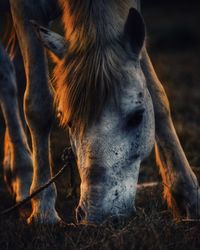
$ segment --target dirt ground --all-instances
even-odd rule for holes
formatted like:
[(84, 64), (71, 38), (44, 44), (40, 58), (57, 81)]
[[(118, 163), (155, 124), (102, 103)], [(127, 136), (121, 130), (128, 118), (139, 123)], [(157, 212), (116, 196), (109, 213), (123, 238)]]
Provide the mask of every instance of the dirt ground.
[[(24, 220), (19, 218), (18, 212), (12, 214), (5, 218), (0, 218), (0, 250), (9, 249), (35, 249), (39, 250), (70, 249), (145, 249), (200, 249), (200, 222), (175, 221), (162, 199), (162, 185), (138, 191), (136, 202), (137, 216), (127, 221), (119, 221), (118, 226), (109, 223), (97, 227), (91, 226), (77, 226), (66, 224), (57, 227), (27, 226)], [(200, 166), (200, 77), (200, 17), (199, 13), (200, 7), (199, 1), (171, 1), (145, 0), (142, 7), (147, 27), (147, 44), (155, 67), (160, 79), (164, 86), (169, 97), (174, 123), (181, 142), (191, 165), (199, 176)], [(74, 211), (78, 198), (70, 195), (69, 172), (66, 172), (57, 183), (58, 193), (57, 210), (66, 223), (74, 222)], [(62, 153), (66, 146), (67, 136), (55, 123), (52, 135), (52, 147), (54, 168), (55, 172), (63, 166)], [(139, 182), (160, 181), (159, 173), (152, 154), (142, 165)], [(13, 201), (3, 183), (2, 172), (0, 178), (1, 182), (0, 189), (0, 211), (12, 205)], [(25, 207), (20, 212), (26, 217), (28, 213)], [(0, 125), (0, 130), (4, 128)]]

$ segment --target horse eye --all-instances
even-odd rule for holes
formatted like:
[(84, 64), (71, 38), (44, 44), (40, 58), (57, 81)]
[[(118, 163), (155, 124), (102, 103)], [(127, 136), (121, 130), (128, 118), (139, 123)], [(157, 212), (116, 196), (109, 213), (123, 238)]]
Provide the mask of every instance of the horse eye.
[(145, 110), (143, 109), (139, 109), (141, 110), (138, 110), (132, 114), (128, 116), (127, 121), (127, 125), (125, 125), (129, 128), (133, 128), (136, 127), (140, 125), (143, 119), (143, 115)]

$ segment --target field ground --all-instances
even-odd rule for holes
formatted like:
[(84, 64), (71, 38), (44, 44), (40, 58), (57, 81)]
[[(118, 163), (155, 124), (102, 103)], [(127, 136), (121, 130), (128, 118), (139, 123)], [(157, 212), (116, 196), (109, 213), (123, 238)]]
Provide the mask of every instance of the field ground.
[[(9, 249), (9, 250), (28, 249), (44, 250), (79, 249), (138, 249), (188, 249), (200, 249), (200, 222), (175, 221), (162, 200), (162, 184), (158, 186), (144, 189), (138, 192), (136, 201), (137, 215), (127, 222), (120, 221), (117, 226), (110, 223), (98, 227), (90, 226), (77, 226), (66, 224), (57, 227), (27, 226), (24, 220), (19, 218), (17, 212), (5, 218), (0, 218), (0, 250)], [(147, 24), (148, 36), (147, 40), (149, 51), (158, 74), (164, 85), (170, 101), (174, 123), (184, 149), (191, 165), (198, 174), (200, 170), (200, 82), (200, 29), (199, 31), (200, 17), (199, 12), (200, 4), (196, 1), (167, 1), (145, 0), (143, 7), (144, 18)], [(69, 223), (74, 221), (74, 209), (78, 199), (70, 196), (69, 173), (67, 173), (57, 182), (58, 194), (57, 209), (64, 221)], [(55, 172), (63, 165), (61, 155), (65, 146), (63, 131), (55, 126), (52, 138), (53, 161), (55, 165)], [(140, 175), (140, 182), (156, 181), (160, 181), (159, 175), (153, 155), (142, 165)], [(13, 204), (4, 184), (0, 185), (0, 211)], [(19, 212), (27, 216), (27, 212), (25, 208)], [(151, 8), (151, 3), (156, 4)], [(0, 178), (3, 179), (2, 174)]]

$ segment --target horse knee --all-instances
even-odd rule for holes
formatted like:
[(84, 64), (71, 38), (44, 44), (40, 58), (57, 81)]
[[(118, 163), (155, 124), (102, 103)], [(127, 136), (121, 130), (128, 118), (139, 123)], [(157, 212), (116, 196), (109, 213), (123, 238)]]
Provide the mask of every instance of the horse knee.
[(53, 104), (52, 96), (47, 92), (43, 99), (42, 98), (38, 98), (33, 95), (30, 92), (27, 96), (25, 92), (25, 117), (31, 131), (41, 132), (45, 132), (49, 133), (51, 127), (53, 115), (53, 107), (52, 102)]

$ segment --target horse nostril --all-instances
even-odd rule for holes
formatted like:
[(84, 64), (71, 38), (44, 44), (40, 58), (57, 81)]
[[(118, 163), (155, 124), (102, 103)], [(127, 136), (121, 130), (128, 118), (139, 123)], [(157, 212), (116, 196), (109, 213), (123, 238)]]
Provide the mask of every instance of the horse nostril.
[(82, 208), (80, 207), (82, 206), (78, 206), (77, 210), (76, 211), (76, 217), (77, 223), (79, 223), (85, 219), (86, 215), (86, 214)]

